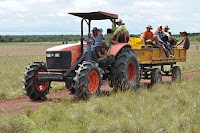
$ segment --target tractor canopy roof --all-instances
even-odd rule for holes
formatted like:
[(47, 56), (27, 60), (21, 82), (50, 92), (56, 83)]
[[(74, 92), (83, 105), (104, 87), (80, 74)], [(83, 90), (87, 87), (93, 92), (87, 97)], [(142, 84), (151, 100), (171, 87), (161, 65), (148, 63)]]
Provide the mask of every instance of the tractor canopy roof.
[(96, 20), (111, 19), (118, 19), (118, 15), (116, 14), (99, 11), (95, 11), (97, 12), (87, 12), (73, 13), (69, 13), (69, 14), (83, 18), (83, 19)]

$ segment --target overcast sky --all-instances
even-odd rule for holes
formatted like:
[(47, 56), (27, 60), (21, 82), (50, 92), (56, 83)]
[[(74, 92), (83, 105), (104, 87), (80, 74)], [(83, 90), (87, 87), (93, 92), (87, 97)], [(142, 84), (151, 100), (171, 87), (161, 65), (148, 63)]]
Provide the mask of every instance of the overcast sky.
[[(200, 32), (200, 0), (135, 0), (131, 0), (127, 1), (123, 0), (0, 0), (0, 34), (66, 34), (80, 34), (80, 20), (82, 19), (66, 14), (69, 12), (101, 11), (109, 12), (118, 14), (119, 18), (123, 19), (124, 23), (131, 34), (139, 34), (144, 31), (146, 25), (151, 24), (155, 30), (159, 24), (165, 25), (169, 25), (171, 32), (176, 34), (180, 31), (185, 30), (189, 32)], [(96, 21), (92, 22), (92, 26), (95, 26), (103, 29), (105, 34), (106, 29), (111, 27), (111, 22), (107, 20), (108, 21)]]

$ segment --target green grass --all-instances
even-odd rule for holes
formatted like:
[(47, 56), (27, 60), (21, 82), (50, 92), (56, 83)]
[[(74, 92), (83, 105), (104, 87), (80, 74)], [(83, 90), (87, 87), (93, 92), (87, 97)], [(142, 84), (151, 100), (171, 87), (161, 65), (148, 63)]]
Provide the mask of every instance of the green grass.
[[(62, 44), (62, 42), (11, 42), (13, 43), (9, 42), (4, 42), (6, 43), (0, 43), (0, 46), (4, 46), (7, 45), (5, 46), (12, 45), (27, 45), (25, 46), (30, 45), (28, 46), (33, 45), (45, 46), (48, 45), (53, 45), (53, 46)], [(68, 41), (68, 43), (78, 43), (75, 41)]]
[(5, 57), (1, 57), (0, 62), (0, 64), (3, 64), (0, 67), (0, 99), (3, 99), (17, 97), (23, 96), (25, 93), (23, 89), (22, 91), (23, 84), (22, 82), (23, 74), (25, 70), (25, 66), (28, 66), (30, 62), (31, 62), (39, 60), (43, 61), (45, 57), (43, 56), (10, 56), (12, 57), (7, 56)]
[(200, 66), (199, 56), (200, 58), (200, 51), (196, 51), (198, 52), (188, 52), (187, 55), (186, 62), (177, 63), (177, 65), (181, 67), (182, 72), (186, 72), (199, 71), (200, 69), (199, 65)]
[(200, 76), (192, 77), (194, 78), (185, 79), (180, 82), (176, 82), (171, 84), (159, 84), (150, 89), (145, 88), (141, 88), (135, 92), (131, 91), (114, 93), (109, 96), (104, 96), (90, 99), (88, 102), (84, 102), (72, 103), (68, 101), (65, 101), (51, 105), (44, 106), (37, 111), (32, 113), (28, 110), (26, 115), (13, 115), (2, 117), (0, 124), (0, 130), (3, 132), (29, 132), (35, 133), (42, 132), (50, 133), (65, 132), (78, 132), (82, 133), (91, 132), (96, 133), (105, 132), (109, 133), (116, 132), (122, 132), (120, 133), (129, 132), (144, 133), (167, 132), (173, 133), (182, 132), (200, 132), (200, 126), (199, 122), (200, 118), (200, 102), (199, 97), (200, 93), (199, 88), (200, 90), (199, 84)]
[(191, 41), (191, 43), (190, 50), (187, 51), (187, 55), (186, 62), (181, 62), (176, 64), (181, 67), (182, 72), (189, 72), (196, 71), (200, 70), (200, 63), (199, 59), (200, 55), (200, 48), (199, 50), (197, 46), (200, 46), (200, 42), (196, 41)]
[(52, 45), (50, 44), (54, 45), (58, 45), (62, 43), (60, 42), (17, 42), (13, 43), (12, 41), (12, 43), (8, 42), (9, 43), (0, 43), (0, 46), (4, 46), (13, 45), (30, 45), (28, 46), (33, 45), (41, 45), (39, 46), (43, 45), (41, 46), (48, 45)]

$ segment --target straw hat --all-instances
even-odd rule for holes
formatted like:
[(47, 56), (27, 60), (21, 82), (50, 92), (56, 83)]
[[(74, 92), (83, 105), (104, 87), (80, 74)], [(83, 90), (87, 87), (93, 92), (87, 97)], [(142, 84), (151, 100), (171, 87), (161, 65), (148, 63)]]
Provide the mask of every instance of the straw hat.
[(94, 27), (92, 31), (98, 31), (100, 30), (96, 27)]
[(179, 33), (181, 34), (185, 35), (183, 34), (188, 35), (187, 31), (184, 31)]
[(168, 29), (169, 30), (170, 29), (167, 24), (165, 27), (164, 25), (164, 29)]
[(145, 28), (153, 29), (151, 25), (147, 25), (147, 27)]
[(117, 19), (116, 22), (116, 24), (121, 23), (124, 25), (123, 20), (121, 19)]

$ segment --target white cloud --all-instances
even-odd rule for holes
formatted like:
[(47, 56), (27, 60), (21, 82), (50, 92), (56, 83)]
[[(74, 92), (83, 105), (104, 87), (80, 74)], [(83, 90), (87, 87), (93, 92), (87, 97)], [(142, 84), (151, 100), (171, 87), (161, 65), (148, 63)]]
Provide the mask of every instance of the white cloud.
[(105, 0), (95, 0), (97, 1), (91, 0), (73, 0), (72, 5), (74, 8), (79, 10), (80, 11), (84, 11), (82, 10), (87, 11), (91, 11), (91, 9), (97, 9), (97, 10), (106, 6), (106, 8), (109, 4), (109, 2)]
[[(124, 2), (124, 0), (4, 0), (0, 2), (0, 31), (4, 32), (8, 31), (19, 32), (23, 29), (23, 31), (30, 32), (34, 31), (35, 32), (64, 32), (67, 34), (76, 33), (80, 33), (80, 18), (74, 17), (66, 13), (73, 12), (77, 12), (96, 11), (100, 10), (104, 11), (118, 14), (120, 18), (122, 18), (126, 25), (130, 33), (137, 34), (142, 32), (147, 24), (151, 24), (155, 29), (158, 24), (162, 24), (164, 25), (168, 24), (171, 28), (172, 33), (177, 33), (182, 30), (185, 29), (190, 32), (200, 32), (199, 24), (200, 22), (200, 9), (198, 6), (200, 2), (199, 0), (194, 0), (190, 1), (184, 0), (170, 0), (166, 1), (160, 0), (138, 0), (128, 1)], [(92, 26), (102, 27), (104, 31), (111, 26), (110, 21), (102, 21), (96, 22), (92, 22)]]
[(6, 11), (4, 12), (17, 11), (25, 11), (28, 9), (24, 7), (21, 3), (16, 0), (6, 0), (4, 1), (0, 1), (0, 8), (4, 10)]

